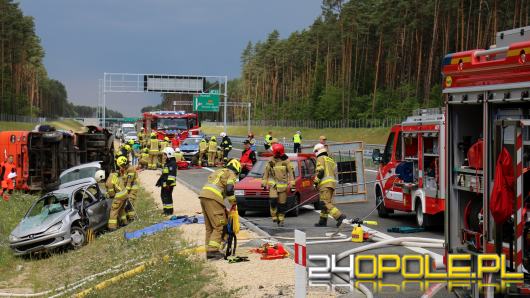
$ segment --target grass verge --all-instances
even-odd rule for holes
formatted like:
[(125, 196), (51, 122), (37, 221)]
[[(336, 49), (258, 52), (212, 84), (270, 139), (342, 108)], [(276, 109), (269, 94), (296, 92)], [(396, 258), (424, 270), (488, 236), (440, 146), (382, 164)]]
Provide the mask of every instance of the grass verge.
[(34, 123), (18, 122), (14, 122), (0, 121), (0, 131), (19, 130), (31, 130), (34, 128), (36, 124)]
[[(164, 220), (149, 194), (141, 189), (135, 206), (140, 219), (115, 232), (101, 235), (92, 243), (78, 250), (67, 250), (40, 257), (14, 257), (7, 244), (9, 233), (17, 224), (36, 197), (17, 193), (12, 196), (9, 202), (0, 202), (0, 282), (0, 289), (15, 289), (20, 292), (38, 292), (56, 288), (79, 280), (87, 276), (98, 273), (117, 265), (134, 260), (123, 266), (120, 272), (131, 269), (139, 262), (155, 259), (161, 260), (166, 255), (172, 256), (169, 260), (151, 265), (143, 272), (129, 279), (121, 281), (101, 291), (92, 292), (90, 297), (110, 297), (129, 296), (167, 297), (210, 296), (212, 290), (220, 296), (230, 296), (234, 294), (211, 286), (211, 281), (217, 277), (208, 269), (203, 261), (178, 255), (178, 251), (188, 247), (181, 239), (178, 229), (170, 229), (150, 236), (128, 241), (124, 239), (123, 233), (141, 228)], [(85, 289), (113, 276), (115, 274), (107, 274), (81, 287)], [(205, 292), (207, 287), (209, 292)]]
[[(367, 144), (385, 144), (390, 128), (327, 128), (325, 129), (301, 129), (302, 134), (304, 139), (309, 140), (317, 140), (320, 135), (325, 135), (329, 141), (363, 141)], [(281, 139), (285, 137), (287, 141), (290, 140), (298, 128), (261, 127), (252, 127), (252, 130), (257, 138), (262, 138), (269, 131), (273, 131), (273, 136)], [(229, 126), (227, 132), (229, 135), (246, 136), (248, 131), (246, 126)], [(217, 135), (224, 130), (222, 126), (203, 126), (201, 129), (204, 133)]]

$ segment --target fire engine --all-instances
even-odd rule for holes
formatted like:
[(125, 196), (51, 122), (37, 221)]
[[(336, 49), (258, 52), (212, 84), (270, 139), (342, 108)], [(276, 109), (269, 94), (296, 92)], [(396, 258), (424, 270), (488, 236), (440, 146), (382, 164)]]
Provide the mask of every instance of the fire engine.
[[(525, 273), (525, 284), (511, 285), (506, 296), (530, 296), (530, 285), (527, 280), (530, 267), (530, 239), (527, 207), (530, 189), (530, 136), (530, 63), (525, 53), (530, 51), (530, 27), (496, 33), (496, 45), (486, 50), (480, 49), (448, 54), (443, 61), (443, 89), (446, 111), (446, 141), (447, 154), (445, 179), (448, 183), (448, 191), (446, 200), (445, 231), (446, 253), (493, 253), (507, 256), (506, 271)], [(478, 297), (480, 289), (473, 287), (469, 296)], [(488, 282), (493, 283), (500, 282), (495, 277), (487, 276)]]
[(409, 117), (403, 122), (392, 127), (383, 153), (374, 148), (373, 160), (379, 164), (374, 192), (376, 196), (376, 206), (380, 217), (387, 217), (396, 210), (407, 212), (415, 212), (417, 225), (424, 228), (433, 224), (435, 217), (442, 217), (445, 207), (445, 173), (444, 168), (440, 166), (444, 162), (445, 150), (444, 144), (445, 126), (443, 112), (438, 109), (425, 109), (415, 111), (414, 115)]
[(198, 114), (191, 113), (187, 113), (184, 111), (153, 111), (143, 113), (143, 128), (149, 133), (156, 132), (158, 140), (168, 136), (171, 140), (176, 139), (183, 140), (192, 135), (199, 135), (200, 131), (200, 127), (198, 119)]

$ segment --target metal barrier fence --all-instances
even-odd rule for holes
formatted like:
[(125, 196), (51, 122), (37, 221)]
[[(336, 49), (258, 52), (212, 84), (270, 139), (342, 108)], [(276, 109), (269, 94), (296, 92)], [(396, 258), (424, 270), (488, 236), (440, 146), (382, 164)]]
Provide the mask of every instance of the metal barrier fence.
[[(312, 128), (316, 129), (331, 128), (368, 128), (389, 127), (397, 123), (401, 123), (403, 119), (399, 118), (386, 118), (384, 119), (352, 119), (330, 120), (331, 121), (323, 120), (251, 120), (250, 123), (251, 127), (280, 127), (303, 128)], [(248, 126), (248, 121), (234, 121), (232, 122), (227, 122), (227, 125), (232, 126)], [(213, 122), (203, 121), (202, 126), (223, 126), (223, 122)]]
[(17, 122), (38, 123), (46, 122), (48, 118), (42, 117), (33, 117), (29, 116), (19, 115), (6, 114), (0, 113), (0, 121)]

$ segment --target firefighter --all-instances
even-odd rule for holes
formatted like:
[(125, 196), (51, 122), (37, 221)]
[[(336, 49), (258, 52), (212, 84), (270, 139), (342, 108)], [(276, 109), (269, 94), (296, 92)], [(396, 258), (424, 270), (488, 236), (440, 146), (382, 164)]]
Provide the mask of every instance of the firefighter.
[(267, 162), (264, 172), (264, 174), (261, 185), (265, 189), (268, 183), (269, 193), (270, 211), (273, 221), (277, 223), (280, 227), (284, 225), (285, 214), (287, 209), (287, 195), (290, 188), (294, 187), (294, 170), (285, 152), (284, 146), (278, 142), (272, 146), (273, 158)]
[(270, 149), (268, 148), (271, 148), (272, 136), (272, 131), (269, 131), (267, 135), (265, 135), (264, 140), (264, 147), (266, 151)]
[(216, 165), (223, 164), (223, 148), (222, 150), (221, 146), (217, 146), (217, 150), (215, 162)]
[(314, 179), (314, 185), (319, 190), (321, 210), (319, 222), (314, 225), (317, 227), (323, 227), (327, 226), (327, 220), (329, 214), (337, 221), (337, 226), (338, 228), (347, 217), (336, 207), (334, 206), (333, 197), (337, 182), (335, 178), (336, 170), (336, 163), (328, 154), (327, 150), (324, 144), (319, 143), (314, 146), (314, 152), (317, 157), (316, 177)]
[(217, 152), (217, 144), (215, 136), (212, 136), (210, 139), (209, 143), (208, 141), (208, 166), (211, 167), (215, 165), (215, 161)]
[(149, 158), (148, 169), (157, 169), (158, 165), (159, 146), (159, 142), (157, 138), (156, 137), (156, 133), (152, 132), (150, 136), (149, 145)]
[(117, 158), (116, 162), (118, 169), (117, 171), (110, 174), (106, 182), (107, 196), (113, 200), (108, 222), (108, 228), (111, 232), (118, 228), (118, 220), (120, 220), (122, 225), (127, 225), (127, 219), (124, 208), (126, 201), (127, 201), (129, 192), (126, 187), (125, 184), (127, 165), (128, 162), (126, 156), (121, 156)]
[(237, 203), (234, 193), (234, 187), (238, 176), (241, 170), (241, 164), (237, 159), (233, 159), (228, 162), (226, 167), (217, 170), (209, 175), (207, 184), (204, 185), (200, 193), (199, 197), (204, 218), (205, 228), (205, 243), (207, 246), (207, 259), (220, 259), (225, 256), (220, 251), (223, 240), (223, 229), (227, 222), (227, 216), (225, 204), (225, 198), (232, 206)]
[(128, 162), (126, 165), (125, 175), (123, 178), (125, 179), (124, 183), (126, 188), (128, 192), (128, 197), (124, 208), (128, 223), (134, 220), (136, 216), (136, 213), (134, 208), (135, 202), (139, 188), (138, 175), (135, 167)]
[(180, 149), (180, 147), (179, 149), (178, 147), (174, 149), (175, 153), (174, 155), (176, 162), (180, 162), (185, 161), (184, 155), (183, 154)]
[(169, 216), (173, 215), (173, 202), (172, 195), (173, 189), (176, 184), (177, 166), (176, 161), (174, 155), (174, 150), (170, 147), (166, 147), (163, 153), (166, 157), (166, 162), (163, 167), (162, 174), (158, 180), (156, 184), (157, 187), (161, 187), (161, 197), (163, 208), (164, 215)]
[(256, 151), (257, 147), (256, 149), (256, 140), (255, 140), (253, 132), (249, 132), (247, 136), (247, 140), (249, 141), (251, 150)]
[(207, 156), (208, 144), (208, 142), (204, 138), (200, 141), (199, 146), (199, 152), (198, 165), (202, 166), (205, 155)]
[(140, 130), (140, 132), (138, 134), (138, 141), (142, 147), (143, 145), (144, 147), (144, 143), (146, 136), (144, 131), (146, 130), (142, 127)]
[(251, 144), (249, 140), (245, 140), (243, 143), (244, 149), (241, 156), (240, 161), (242, 169), (241, 170), (241, 177), (248, 175), (248, 173), (252, 167), (257, 161), (256, 155), (254, 151), (251, 148)]
[(147, 148), (143, 148), (140, 154), (139, 161), (139, 167), (142, 169), (147, 169), (149, 162), (149, 149)]
[(167, 136), (162, 140), (161, 139), (160, 144), (159, 149), (161, 153), (160, 152), (159, 159), (159, 163), (160, 165), (164, 165), (166, 161), (165, 158), (166, 158), (164, 153), (163, 153), (165, 148), (170, 146), (170, 141), (168, 137)]
[(302, 138), (301, 133), (302, 132), (298, 131), (294, 134), (293, 139), (294, 153), (301, 153), (301, 142)]
[(231, 139), (227, 136), (225, 132), (222, 132), (220, 135), (222, 139), (220, 145), (223, 151), (222, 150), (223, 156), (222, 160), (225, 164), (228, 160), (228, 156), (229, 152), (233, 149)]

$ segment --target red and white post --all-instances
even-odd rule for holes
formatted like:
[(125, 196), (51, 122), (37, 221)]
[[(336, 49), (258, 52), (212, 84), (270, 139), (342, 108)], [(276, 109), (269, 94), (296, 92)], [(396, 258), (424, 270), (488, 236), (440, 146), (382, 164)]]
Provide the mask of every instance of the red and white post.
[(294, 257), (295, 263), (295, 298), (301, 298), (306, 297), (307, 289), (307, 268), (306, 237), (306, 233), (299, 230), (295, 230), (295, 242), (294, 249), (295, 253)]

